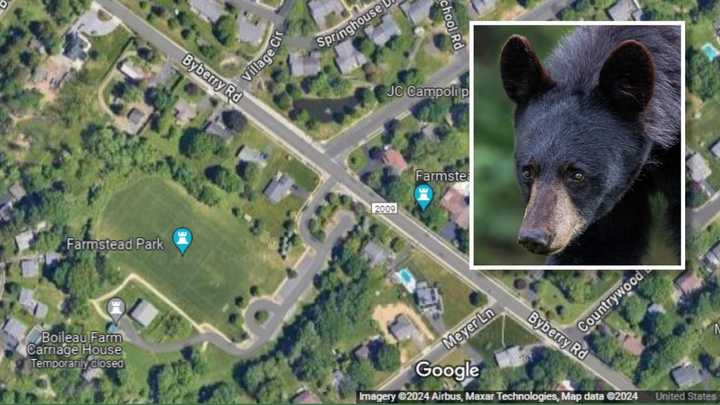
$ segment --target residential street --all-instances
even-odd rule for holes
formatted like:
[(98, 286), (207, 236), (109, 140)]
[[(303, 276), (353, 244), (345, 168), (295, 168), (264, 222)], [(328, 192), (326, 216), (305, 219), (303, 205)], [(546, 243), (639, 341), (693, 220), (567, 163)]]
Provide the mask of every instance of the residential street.
[[(278, 113), (246, 92), (244, 98), (238, 103), (238, 107), (250, 120), (264, 131), (293, 152), (297, 157), (342, 186), (358, 201), (368, 206), (373, 202), (384, 202), (384, 199), (371, 190), (353, 175), (341, 164), (336, 161), (299, 129)], [(467, 284), (493, 298), (507, 313), (524, 322), (533, 310), (517, 297), (508, 292), (499, 283), (480, 272), (470, 270), (467, 257), (462, 254), (405, 212), (394, 215), (381, 216), (386, 222), (452, 271)], [(176, 44), (169, 40), (146, 22), (115, 0), (97, 0), (101, 5), (124, 22), (126, 26), (151, 43), (179, 65), (186, 52)], [(617, 389), (628, 390), (637, 389), (627, 377), (611, 369), (594, 356), (590, 356), (579, 363)]]

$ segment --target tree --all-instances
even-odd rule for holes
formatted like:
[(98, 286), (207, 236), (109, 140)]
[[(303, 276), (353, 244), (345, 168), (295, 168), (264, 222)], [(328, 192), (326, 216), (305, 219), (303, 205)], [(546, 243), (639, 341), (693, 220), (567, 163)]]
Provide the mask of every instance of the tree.
[(213, 26), (212, 32), (218, 41), (224, 45), (228, 45), (235, 40), (236, 31), (236, 27), (235, 20), (234, 16), (229, 14), (224, 14), (217, 20)]
[(260, 174), (260, 171), (257, 164), (250, 162), (242, 162), (238, 167), (240, 175), (245, 182), (249, 184), (255, 184)]
[(354, 360), (351, 364), (348, 369), (348, 375), (357, 387), (357, 390), (365, 390), (370, 389), (373, 385), (373, 374), (372, 367), (369, 362), (364, 360), (360, 361)]
[(240, 180), (232, 171), (221, 165), (213, 165), (215, 166), (208, 167), (205, 172), (208, 179), (227, 192), (237, 192), (240, 188)]
[(213, 388), (209, 396), (202, 403), (219, 404), (232, 404), (241, 402), (240, 394), (235, 386), (224, 381), (216, 384)]
[(689, 47), (686, 52), (687, 69), (686, 82), (693, 93), (697, 95), (703, 100), (708, 100), (720, 92), (720, 77), (719, 66), (717, 60), (710, 61), (703, 52), (699, 51), (695, 48)]
[(361, 87), (355, 90), (355, 98), (360, 102), (363, 107), (366, 107), (372, 104), (375, 100), (374, 94), (369, 88), (365, 87)]
[(621, 314), (625, 320), (626, 320), (632, 325), (638, 325), (642, 320), (645, 314), (647, 305), (641, 298), (636, 295), (631, 295), (626, 297), (624, 302), (621, 308)]
[(451, 42), (450, 38), (447, 34), (441, 33), (437, 33), (433, 38), (433, 42), (436, 47), (440, 50), (444, 52), (449, 50), (451, 46)]
[(187, 130), (180, 140), (180, 149), (189, 158), (202, 160), (207, 158), (218, 150), (219, 148), (218, 142), (216, 138), (196, 129), (192, 129)]
[(234, 109), (230, 110), (224, 111), (222, 113), (222, 119), (225, 126), (229, 129), (236, 133), (242, 132), (245, 128), (247, 124), (247, 120), (244, 115), (240, 112)]
[(375, 368), (381, 371), (387, 371), (387, 372), (395, 370), (400, 367), (401, 361), (399, 348), (395, 345), (384, 343), (377, 351), (374, 360), (374, 364)]
[(390, 98), (387, 94), (388, 89), (386, 85), (382, 84), (378, 84), (380, 85), (375, 86), (373, 90), (375, 97), (379, 103), (384, 103)]
[(477, 307), (482, 305), (486, 302), (486, 298), (485, 297), (481, 292), (477, 291), (474, 291), (469, 294), (469, 301), (472, 305)]

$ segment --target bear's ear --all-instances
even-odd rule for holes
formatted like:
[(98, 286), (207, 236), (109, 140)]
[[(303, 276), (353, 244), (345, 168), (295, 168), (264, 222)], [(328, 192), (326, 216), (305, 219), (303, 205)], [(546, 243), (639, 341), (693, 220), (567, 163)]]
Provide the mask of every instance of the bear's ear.
[(551, 88), (554, 84), (548, 73), (543, 67), (539, 59), (533, 50), (530, 43), (525, 37), (517, 35), (513, 35), (505, 44), (502, 51), (500, 63), (502, 80), (505, 91), (509, 98), (518, 104), (525, 104), (534, 97), (541, 94)]
[(626, 119), (635, 119), (648, 105), (653, 95), (655, 80), (655, 66), (651, 55), (647, 48), (639, 42), (634, 40), (629, 40), (623, 42), (613, 51), (604, 64), (599, 76), (599, 90), (606, 97), (617, 112)]

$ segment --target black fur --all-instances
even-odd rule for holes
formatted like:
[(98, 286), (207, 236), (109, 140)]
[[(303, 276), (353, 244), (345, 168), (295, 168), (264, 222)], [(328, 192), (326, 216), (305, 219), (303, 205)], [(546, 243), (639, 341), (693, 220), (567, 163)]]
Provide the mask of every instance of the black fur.
[[(673, 26), (595, 26), (578, 28), (563, 40), (543, 66), (533, 61), (534, 54), (527, 39), (512, 37), (504, 48), (501, 63), (504, 85), (509, 97), (517, 104), (515, 116), (515, 155), (518, 180), (527, 200), (534, 181), (563, 185), (585, 224), (564, 249), (548, 258), (548, 264), (617, 265), (639, 264), (647, 248), (650, 223), (649, 195), (657, 191), (666, 196), (668, 225), (675, 236), (675, 246), (679, 248), (681, 196), (680, 159), (680, 139), (681, 111), (680, 28)], [(580, 183), (569, 183), (564, 176), (568, 168), (582, 171), (585, 179)], [(535, 171), (532, 180), (521, 175), (528, 167)]]

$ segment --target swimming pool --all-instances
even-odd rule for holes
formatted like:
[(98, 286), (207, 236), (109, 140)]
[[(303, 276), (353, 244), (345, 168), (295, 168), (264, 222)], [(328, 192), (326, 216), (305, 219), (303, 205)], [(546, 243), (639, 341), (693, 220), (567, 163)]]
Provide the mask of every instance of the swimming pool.
[(718, 51), (713, 45), (709, 43), (705, 43), (702, 47), (701, 49), (705, 54), (710, 61), (712, 61), (716, 58), (717, 58), (719, 52)]
[(407, 267), (401, 269), (395, 273), (398, 279), (403, 286), (411, 293), (413, 293), (416, 287), (416, 281), (413, 275)]

